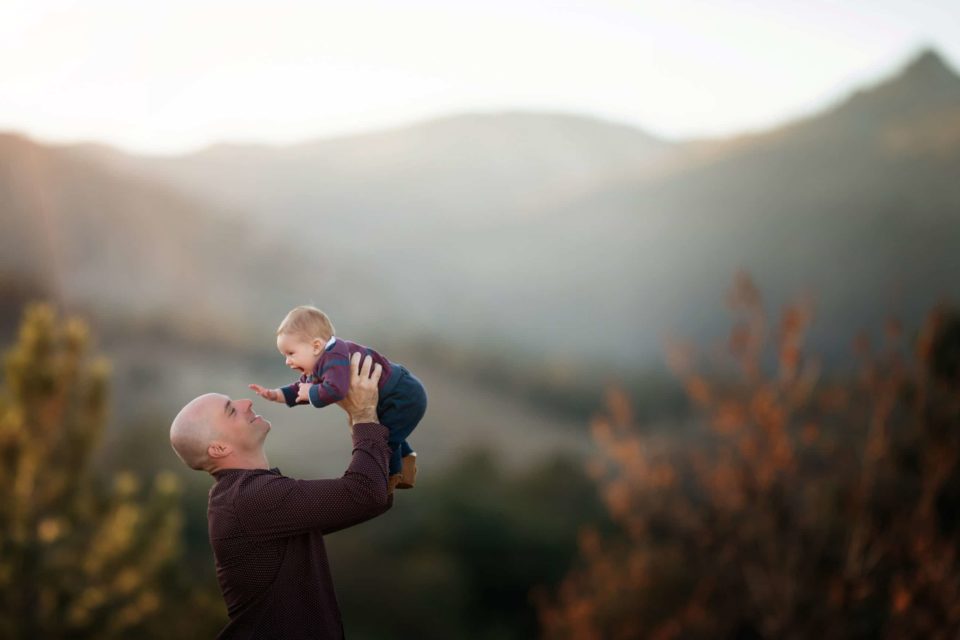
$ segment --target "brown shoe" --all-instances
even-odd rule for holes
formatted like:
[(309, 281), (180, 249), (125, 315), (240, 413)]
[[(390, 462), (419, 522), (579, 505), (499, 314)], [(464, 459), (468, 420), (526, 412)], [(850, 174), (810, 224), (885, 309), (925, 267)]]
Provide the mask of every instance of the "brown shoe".
[(392, 474), (388, 479), (387, 492), (388, 495), (392, 495), (395, 488), (397, 488), (402, 478), (402, 473)]
[(417, 453), (412, 453), (402, 458), (402, 470), (400, 474), (401, 477), (399, 482), (395, 487), (399, 489), (409, 489), (414, 487), (417, 473)]

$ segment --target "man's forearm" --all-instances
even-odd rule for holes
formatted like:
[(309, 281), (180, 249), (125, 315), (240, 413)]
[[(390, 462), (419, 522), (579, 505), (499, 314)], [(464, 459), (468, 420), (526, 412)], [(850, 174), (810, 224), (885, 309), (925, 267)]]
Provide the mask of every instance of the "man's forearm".
[(344, 513), (341, 521), (335, 526), (326, 529), (325, 534), (368, 520), (381, 514), (392, 506), (392, 496), (387, 495), (387, 480), (390, 450), (386, 440), (387, 430), (382, 424), (374, 423), (356, 423), (352, 436), (354, 443), (353, 458), (341, 481), (348, 483), (354, 502), (350, 512)]

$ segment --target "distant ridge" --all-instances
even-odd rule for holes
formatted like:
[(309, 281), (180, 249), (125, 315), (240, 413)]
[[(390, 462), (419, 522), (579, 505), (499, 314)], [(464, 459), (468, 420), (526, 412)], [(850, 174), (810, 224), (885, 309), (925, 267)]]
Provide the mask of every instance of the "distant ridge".
[[(659, 355), (659, 337), (667, 331), (705, 337), (726, 324), (721, 297), (735, 270), (750, 269), (775, 305), (803, 289), (816, 294), (820, 316), (831, 323), (818, 344), (841, 354), (848, 337), (896, 309), (909, 324), (942, 295), (960, 298), (960, 79), (934, 50), (922, 50), (891, 76), (802, 120), (748, 136), (686, 144), (662, 141), (630, 127), (576, 116), (514, 112), (449, 116), (394, 129), (285, 147), (222, 146), (179, 158), (142, 158), (91, 147), (66, 151), (78, 155), (91, 151), (113, 182), (91, 181), (94, 194), (127, 177), (138, 184), (159, 183), (244, 225), (253, 235), (277, 239), (290, 252), (307, 257), (296, 266), (310, 276), (305, 290), (277, 278), (276, 299), (308, 298), (353, 306), (352, 326), (364, 319), (395, 329), (419, 331), (458, 342), (485, 339), (631, 362)], [(138, 214), (171, 223), (176, 221), (138, 195), (105, 222), (128, 223)], [(100, 206), (63, 216), (81, 235)], [(267, 251), (254, 254), (272, 277), (277, 254)], [(218, 266), (207, 268), (190, 252), (197, 273), (217, 273)], [(187, 215), (175, 219), (181, 229), (191, 228)], [(157, 273), (169, 267), (166, 259), (157, 259)], [(181, 250), (172, 233), (168, 251)]]
[(957, 86), (960, 82), (960, 78), (938, 51), (932, 48), (927, 48), (922, 50), (909, 62), (905, 66), (902, 71), (892, 82), (902, 82), (915, 83), (919, 86), (931, 87), (936, 86)]
[[(274, 300), (281, 306), (290, 303), (270, 285), (278, 278), (294, 284), (309, 280), (300, 269), (301, 258), (297, 250), (274, 241), (263, 232), (242, 224), (222, 209), (186, 196), (178, 189), (148, 178), (119, 174), (71, 149), (67, 151), (42, 145), (20, 134), (0, 133), (0, 287), (13, 295), (19, 291), (4, 282), (35, 283), (37, 296), (45, 294), (73, 309), (83, 309), (124, 320), (154, 318), (158, 325), (166, 323), (197, 326), (231, 314), (244, 317), (246, 321), (223, 327), (225, 336), (248, 327), (265, 301)], [(84, 145), (83, 150), (105, 157), (119, 157), (114, 149), (100, 145)], [(276, 311), (263, 307), (262, 316), (272, 318)], [(0, 316), (4, 310), (11, 300), (0, 300)], [(323, 278), (313, 277), (316, 287)]]
[(350, 142), (363, 138), (405, 133), (411, 130), (421, 131), (425, 135), (442, 135), (445, 131), (468, 127), (484, 128), (499, 136), (507, 131), (520, 132), (525, 130), (529, 133), (551, 127), (589, 127), (604, 128), (627, 136), (640, 138), (651, 144), (666, 144), (668, 142), (633, 125), (573, 113), (541, 111), (503, 110), (504, 111), (454, 113), (387, 127), (379, 127), (363, 132), (323, 136), (287, 144), (243, 143), (222, 142), (213, 144), (205, 148), (178, 156), (185, 157), (238, 152), (249, 153), (260, 151), (307, 150), (341, 142)]
[[(170, 158), (96, 154), (97, 159), (113, 169), (162, 181), (208, 201), (251, 213), (268, 210), (282, 222), (307, 214), (322, 217), (346, 208), (376, 216), (379, 222), (397, 218), (399, 212), (411, 207), (437, 220), (492, 220), (513, 216), (519, 204), (538, 198), (547, 189), (556, 191), (590, 187), (669, 153), (675, 145), (627, 125), (572, 114), (507, 111), (445, 116), (402, 127), (282, 146), (220, 144), (185, 156)], [(378, 185), (374, 190), (360, 185)]]
[(886, 117), (895, 116), (900, 118), (938, 112), (944, 109), (960, 106), (960, 76), (949, 66), (938, 52), (932, 49), (925, 49), (915, 56), (895, 75), (873, 86), (855, 92), (841, 107), (843, 111), (858, 112), (870, 117)]

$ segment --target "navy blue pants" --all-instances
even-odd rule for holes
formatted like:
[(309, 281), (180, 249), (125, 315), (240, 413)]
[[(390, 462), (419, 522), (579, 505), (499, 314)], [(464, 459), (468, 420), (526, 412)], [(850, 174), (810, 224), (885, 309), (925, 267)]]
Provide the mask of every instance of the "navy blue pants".
[(424, 387), (420, 381), (402, 365), (393, 363), (393, 375), (399, 376), (396, 381), (390, 381), (384, 395), (378, 402), (377, 411), (380, 423), (387, 427), (389, 432), (388, 443), (391, 453), (389, 474), (392, 475), (400, 472), (402, 467), (402, 458), (414, 452), (406, 439), (424, 416), (427, 405), (427, 395)]

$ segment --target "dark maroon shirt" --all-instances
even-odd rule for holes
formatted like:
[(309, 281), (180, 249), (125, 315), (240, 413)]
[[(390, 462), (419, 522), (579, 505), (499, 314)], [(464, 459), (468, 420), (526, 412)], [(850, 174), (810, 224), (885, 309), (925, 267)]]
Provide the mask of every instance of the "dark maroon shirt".
[(209, 492), (208, 521), (210, 539), (216, 562), (217, 577), (226, 603), (229, 621), (217, 639), (281, 639), (285, 640), (343, 638), (344, 633), (322, 535), (368, 520), (391, 508), (392, 498), (387, 495), (388, 458), (387, 429), (380, 424), (368, 423), (352, 427), (353, 457), (345, 474), (338, 479), (296, 480), (282, 475), (278, 469), (226, 469), (213, 472), (216, 482)]

